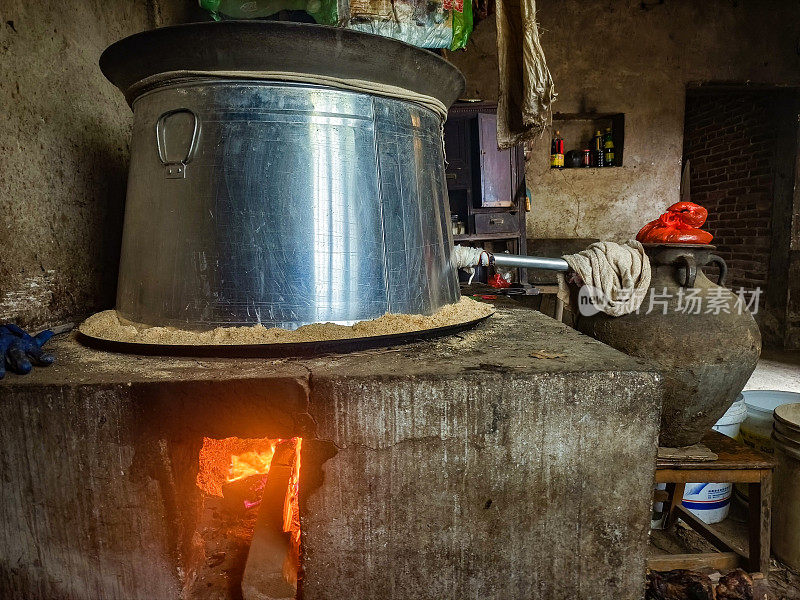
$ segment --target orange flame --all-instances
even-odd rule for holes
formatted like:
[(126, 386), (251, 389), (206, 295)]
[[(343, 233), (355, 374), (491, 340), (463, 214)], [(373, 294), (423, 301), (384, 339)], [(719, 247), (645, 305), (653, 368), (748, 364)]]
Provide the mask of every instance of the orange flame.
[(276, 446), (279, 440), (270, 440), (270, 445), (268, 449), (264, 451), (248, 451), (238, 455), (232, 455), (230, 465), (226, 479), (229, 483), (254, 475), (262, 474), (263, 475), (268, 474)]
[(199, 455), (199, 469), (196, 481), (197, 486), (207, 494), (219, 497), (223, 497), (223, 485), (254, 474), (264, 474), (268, 472), (271, 459), (279, 440), (266, 438), (238, 438), (234, 437), (215, 439), (205, 437)]

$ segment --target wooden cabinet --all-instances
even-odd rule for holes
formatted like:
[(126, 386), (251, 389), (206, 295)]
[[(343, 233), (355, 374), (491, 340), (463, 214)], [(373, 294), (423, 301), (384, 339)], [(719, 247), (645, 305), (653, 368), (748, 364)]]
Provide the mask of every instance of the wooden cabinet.
[[(444, 128), (446, 161), (446, 178), (450, 202), (451, 213), (466, 225), (466, 234), (453, 236), (456, 243), (486, 247), (495, 252), (506, 250), (516, 254), (526, 254), (526, 228), (524, 162), (522, 145), (506, 150), (498, 150), (496, 134), (496, 104), (483, 103), (458, 103), (451, 108)], [(518, 281), (526, 283), (526, 272), (519, 269)]]

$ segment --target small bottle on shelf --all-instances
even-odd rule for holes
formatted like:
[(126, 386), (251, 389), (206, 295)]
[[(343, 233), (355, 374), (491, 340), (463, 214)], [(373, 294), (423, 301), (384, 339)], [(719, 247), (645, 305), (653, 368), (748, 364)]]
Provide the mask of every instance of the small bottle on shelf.
[(564, 167), (564, 141), (560, 136), (559, 131), (556, 131), (551, 143), (551, 155), (550, 164), (551, 168), (558, 168), (560, 169)]
[(610, 167), (615, 165), (614, 145), (613, 140), (612, 130), (609, 126), (606, 130), (604, 138), (604, 154), (605, 166)]
[(598, 129), (593, 139), (592, 160), (592, 167), (604, 167), (603, 138), (603, 137), (600, 131)]

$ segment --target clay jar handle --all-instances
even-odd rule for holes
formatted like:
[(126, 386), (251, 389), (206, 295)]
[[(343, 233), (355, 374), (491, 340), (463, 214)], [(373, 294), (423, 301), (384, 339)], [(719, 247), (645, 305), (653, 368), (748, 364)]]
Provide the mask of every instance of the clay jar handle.
[(709, 257), (708, 263), (716, 263), (719, 268), (718, 286), (724, 286), (728, 268), (726, 263), (724, 259), (717, 255), (711, 254)]
[[(675, 258), (675, 263), (679, 265), (678, 278), (678, 282), (681, 287), (690, 288), (694, 286), (697, 272), (697, 267), (694, 255), (682, 254)], [(684, 265), (681, 270), (681, 263)]]

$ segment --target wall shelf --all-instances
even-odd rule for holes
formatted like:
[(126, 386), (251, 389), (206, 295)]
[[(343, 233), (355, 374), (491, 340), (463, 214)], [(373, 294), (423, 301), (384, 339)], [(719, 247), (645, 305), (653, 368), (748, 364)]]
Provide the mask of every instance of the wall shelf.
[[(599, 170), (606, 168), (616, 168), (624, 165), (625, 113), (577, 113), (553, 113), (553, 132), (559, 131), (564, 141), (565, 153), (571, 150), (581, 150), (591, 146), (592, 137), (597, 130), (604, 134), (607, 128), (611, 126), (614, 145), (615, 163), (614, 167), (594, 167), (582, 168), (586, 170), (592, 169)], [(581, 168), (572, 168), (571, 170), (581, 170)]]
[(455, 235), (453, 237), (454, 242), (469, 241), (487, 241), (510, 240), (516, 240), (520, 234), (516, 233), (485, 233), (483, 234), (477, 234)]
[(544, 177), (554, 177), (558, 175), (563, 175), (564, 177), (579, 178), (594, 177), (600, 179), (606, 177), (619, 177), (620, 173), (624, 171), (629, 171), (637, 170), (638, 166), (617, 166), (613, 167), (564, 168), (560, 169), (549, 168), (541, 174)]
[(590, 167), (568, 168), (566, 167), (562, 169), (550, 169), (553, 171), (568, 171), (572, 172), (577, 171), (584, 171), (588, 172), (597, 171), (604, 171), (610, 169), (619, 169), (623, 167), (616, 165), (611, 167)]

